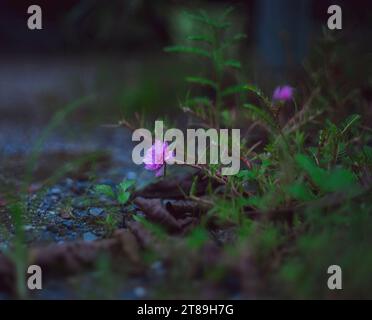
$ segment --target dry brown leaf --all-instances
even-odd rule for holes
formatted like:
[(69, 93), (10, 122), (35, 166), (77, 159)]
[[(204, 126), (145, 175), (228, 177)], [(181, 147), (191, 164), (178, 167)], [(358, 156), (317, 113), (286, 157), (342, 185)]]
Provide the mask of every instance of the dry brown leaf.
[(152, 222), (158, 223), (164, 226), (170, 231), (181, 231), (182, 227), (178, 221), (164, 208), (160, 199), (147, 199), (138, 197), (134, 201), (135, 204), (139, 206), (139, 207)]

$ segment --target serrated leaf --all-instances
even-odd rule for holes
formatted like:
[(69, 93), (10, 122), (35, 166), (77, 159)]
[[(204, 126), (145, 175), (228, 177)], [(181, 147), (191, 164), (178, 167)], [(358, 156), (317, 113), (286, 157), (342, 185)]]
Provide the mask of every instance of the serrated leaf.
[(186, 80), (187, 82), (194, 83), (204, 86), (209, 86), (215, 89), (217, 88), (217, 84), (213, 81), (212, 80), (200, 77), (187, 77)]
[(182, 53), (193, 54), (209, 58), (211, 57), (211, 54), (206, 50), (199, 48), (195, 47), (179, 46), (172, 46), (164, 48), (164, 51), (167, 52)]

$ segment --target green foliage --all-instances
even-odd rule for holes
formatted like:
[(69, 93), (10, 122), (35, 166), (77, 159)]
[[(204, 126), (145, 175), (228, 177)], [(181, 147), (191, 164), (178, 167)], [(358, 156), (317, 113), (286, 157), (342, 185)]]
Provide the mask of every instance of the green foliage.
[(117, 218), (115, 214), (111, 212), (109, 212), (106, 216), (103, 221), (99, 221), (99, 223), (103, 225), (105, 229), (105, 233), (109, 236), (116, 230), (118, 223)]
[(109, 198), (111, 198), (117, 201), (120, 205), (124, 205), (129, 201), (131, 194), (131, 190), (134, 185), (135, 185), (135, 181), (133, 180), (124, 180), (117, 186), (116, 190), (111, 187), (112, 186), (106, 185), (99, 185), (95, 186), (95, 190), (97, 194), (101, 194)]
[(346, 169), (342, 168), (336, 168), (329, 172), (317, 166), (312, 162), (310, 158), (301, 154), (296, 155), (296, 160), (298, 164), (309, 176), (317, 187), (321, 190), (325, 192), (333, 192), (345, 190), (349, 189), (353, 190), (353, 189), (357, 188), (357, 183), (354, 174), (350, 171)]
[(198, 249), (204, 245), (204, 244), (208, 239), (208, 234), (204, 227), (197, 227), (187, 236), (186, 241), (188, 245), (191, 249)]
[(99, 185), (95, 186), (95, 191), (100, 194), (102, 194), (107, 197), (111, 198), (115, 198), (115, 193), (112, 188), (111, 186), (107, 185)]
[(125, 180), (121, 182), (118, 187), (118, 198), (117, 196), (118, 202), (122, 205), (123, 205), (128, 202), (129, 199), (131, 194), (130, 191), (129, 191), (132, 186), (134, 186), (135, 182), (134, 180)]
[(27, 256), (28, 252), (25, 245), (24, 222), (24, 209), (21, 202), (17, 202), (12, 204), (8, 208), (15, 228), (14, 251), (10, 253), (10, 258), (14, 261), (16, 269), (16, 282), (17, 293), (19, 296), (19, 298), (25, 298), (27, 294), (26, 284), (26, 280), (25, 276), (27, 268)]
[(240, 61), (229, 56), (233, 47), (237, 42), (246, 36), (240, 33), (231, 35), (229, 31), (231, 24), (226, 20), (233, 9), (229, 8), (218, 18), (213, 18), (202, 10), (197, 13), (187, 14), (188, 18), (200, 25), (201, 33), (189, 35), (187, 40), (198, 45), (187, 46), (181, 45), (167, 47), (163, 50), (167, 52), (173, 52), (185, 54), (190, 54), (208, 59), (212, 70), (206, 74), (186, 77), (186, 81), (190, 83), (198, 86), (211, 88), (214, 93), (207, 101), (205, 99), (197, 101), (203, 105), (211, 108), (206, 117), (204, 116), (205, 112), (201, 112), (195, 108), (195, 100), (188, 98), (184, 103), (186, 107), (195, 109), (197, 115), (203, 118), (208, 118), (208, 124), (211, 126), (219, 126), (221, 122), (231, 124), (231, 119), (227, 119), (224, 110), (227, 106), (224, 101), (228, 96), (232, 96), (252, 89), (248, 84), (241, 84), (224, 87), (224, 80), (227, 71), (238, 71), (242, 69)]

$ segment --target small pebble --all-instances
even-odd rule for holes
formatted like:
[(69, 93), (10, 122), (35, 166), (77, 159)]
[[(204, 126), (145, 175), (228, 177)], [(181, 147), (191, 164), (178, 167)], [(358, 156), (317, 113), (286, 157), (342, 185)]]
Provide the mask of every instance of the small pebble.
[(58, 195), (62, 193), (60, 192), (62, 192), (60, 188), (56, 187), (55, 187), (50, 190), (50, 194), (54, 195)]
[(98, 239), (96, 235), (91, 232), (87, 232), (83, 234), (83, 240), (89, 242), (94, 241)]
[(165, 270), (162, 262), (160, 261), (156, 261), (151, 265), (151, 269), (159, 276), (163, 276), (165, 274)]
[(66, 220), (68, 221), (63, 221), (62, 224), (69, 229), (71, 229), (73, 225), (73, 222), (70, 220)]
[(146, 295), (146, 289), (145, 289), (142, 287), (137, 287), (134, 289), (134, 293), (137, 298), (144, 298)]
[(102, 215), (104, 212), (104, 210), (100, 208), (90, 208), (89, 210), (89, 214), (97, 217), (98, 216)]
[(126, 176), (127, 176), (127, 179), (132, 180), (136, 180), (137, 176), (136, 172), (132, 171), (129, 171)]

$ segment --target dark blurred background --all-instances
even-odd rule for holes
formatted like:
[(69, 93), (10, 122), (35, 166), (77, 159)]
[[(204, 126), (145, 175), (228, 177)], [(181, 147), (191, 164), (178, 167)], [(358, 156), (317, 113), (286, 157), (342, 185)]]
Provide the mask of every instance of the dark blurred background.
[[(190, 66), (189, 61), (163, 52), (163, 46), (182, 42), (194, 27), (182, 12), (203, 8), (212, 15), (220, 13), (230, 6), (236, 7), (231, 16), (237, 31), (246, 33), (247, 37), (237, 53), (245, 66), (244, 72), (248, 80), (265, 88), (270, 88), (281, 83), (290, 82), (303, 72), (303, 64), (311, 54), (326, 27), (328, 5), (339, 4), (343, 10), (343, 30), (332, 32), (336, 36), (340, 36), (346, 45), (355, 47), (354, 55), (360, 53), (370, 58), (371, 46), (372, 0), (293, 0), (199, 1), (89, 0), (40, 1), (0, 0), (0, 110), (2, 121), (14, 115), (30, 121), (46, 121), (51, 111), (67, 102), (87, 94), (98, 95), (94, 111), (80, 116), (84, 123), (102, 123), (115, 121), (128, 110), (156, 110), (160, 113), (174, 113), (185, 90), (182, 74), (186, 76)], [(27, 27), (27, 7), (32, 4), (39, 4), (43, 11), (43, 29), (31, 31)]]
[[(2, 53), (39, 53), (49, 54), (53, 53), (64, 54), (82, 52), (99, 53), (116, 52), (122, 54), (132, 54), (155, 53), (173, 40), (179, 30), (187, 27), (179, 15), (184, 10), (191, 10), (203, 8), (209, 11), (217, 11), (230, 6), (236, 7), (235, 15), (248, 37), (248, 46), (263, 49), (277, 49), (278, 42), (286, 41), (296, 48), (295, 56), (301, 56), (307, 52), (303, 43), (308, 43), (309, 37), (325, 26), (327, 19), (327, 8), (334, 3), (340, 5), (343, 10), (344, 31), (357, 35), (371, 30), (371, 16), (372, 2), (368, 0), (274, 0), (214, 0), (207, 1), (173, 0), (168, 1), (162, 0), (151, 1), (139, 0), (112, 0), (108, 1), (92, 0), (36, 1), (2, 0), (0, 10), (0, 37)], [(27, 28), (27, 7), (33, 4), (39, 4), (43, 11), (43, 31), (31, 32)], [(262, 54), (270, 56), (266, 50)]]

